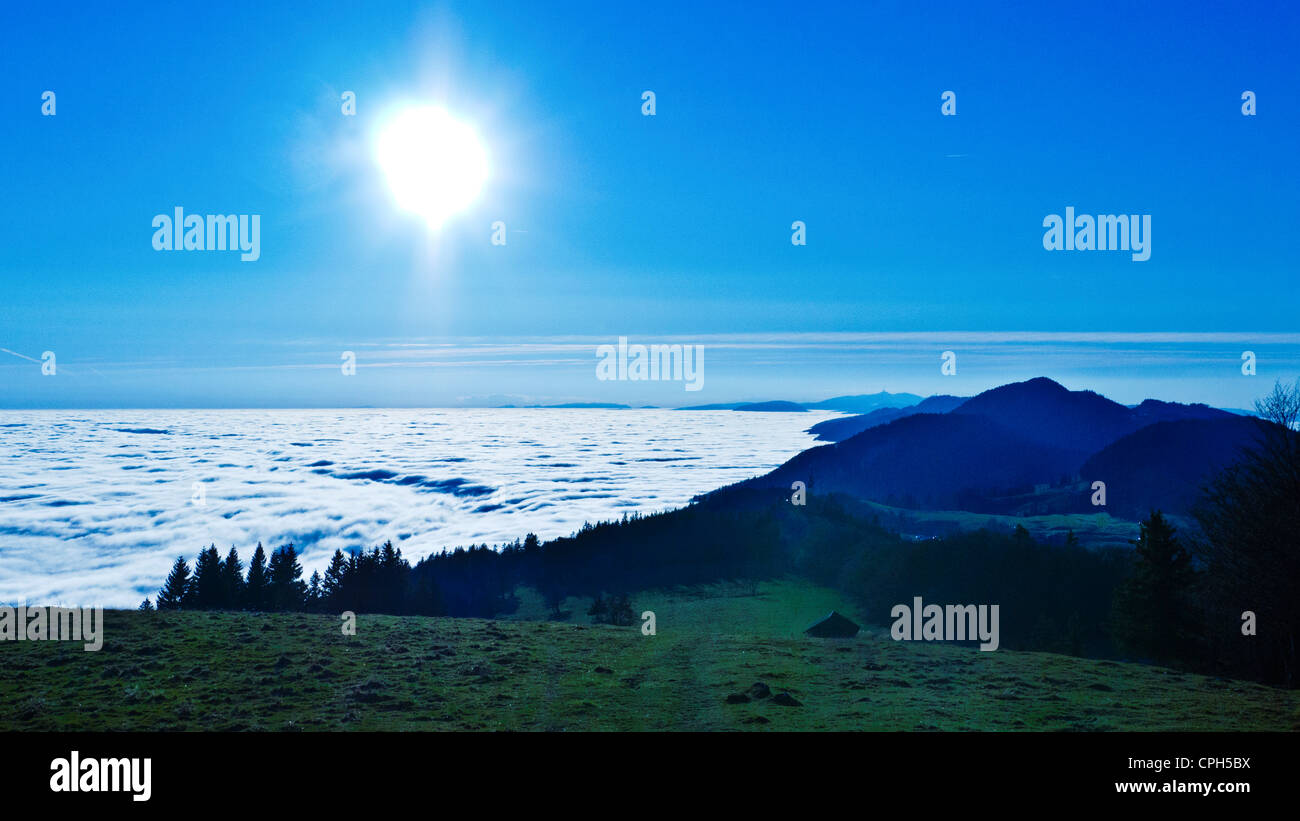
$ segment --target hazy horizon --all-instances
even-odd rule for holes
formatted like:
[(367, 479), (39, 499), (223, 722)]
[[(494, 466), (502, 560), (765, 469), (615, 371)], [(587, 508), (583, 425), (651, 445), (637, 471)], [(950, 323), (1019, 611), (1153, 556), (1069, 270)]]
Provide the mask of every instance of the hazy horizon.
[[(1255, 374), (1242, 374), (1242, 343), (1199, 337), (1172, 343), (1004, 343), (954, 346), (958, 373), (942, 376), (940, 346), (872, 346), (865, 348), (818, 344), (782, 351), (774, 361), (771, 346), (703, 346), (706, 365), (700, 391), (685, 391), (681, 381), (596, 381), (589, 376), (597, 360), (579, 354), (594, 347), (566, 345), (559, 360), (554, 352), (529, 354), (545, 360), (534, 364), (512, 352), (494, 362), (480, 351), (466, 350), (478, 363), (448, 361), (449, 348), (439, 349), (440, 362), (414, 360), (411, 347), (397, 354), (358, 352), (353, 376), (340, 379), (339, 365), (309, 362), (265, 367), (279, 382), (264, 391), (232, 389), (245, 380), (248, 367), (173, 368), (164, 370), (58, 360), (58, 379), (43, 378), (38, 358), (23, 373), (9, 367), (10, 389), (0, 396), (0, 410), (167, 409), (498, 408), (590, 403), (663, 408), (773, 401), (812, 403), (838, 397), (881, 393), (972, 396), (1000, 385), (1046, 376), (1072, 390), (1089, 390), (1129, 406), (1151, 399), (1247, 410), (1279, 380), (1288, 384), (1300, 376), (1300, 335), (1254, 335)], [(460, 377), (474, 367), (510, 373), (516, 387), (476, 394), (455, 392), (472, 384)], [(1035, 367), (1040, 357), (1024, 353), (1034, 346), (1073, 360), (1070, 368)], [(924, 359), (932, 359), (932, 375), (918, 376)], [(863, 360), (889, 358), (890, 365), (864, 365)]]

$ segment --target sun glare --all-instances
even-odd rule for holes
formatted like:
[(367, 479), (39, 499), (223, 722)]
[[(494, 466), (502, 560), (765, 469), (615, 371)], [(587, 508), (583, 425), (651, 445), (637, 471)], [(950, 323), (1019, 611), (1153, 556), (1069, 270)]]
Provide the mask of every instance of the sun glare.
[(383, 128), (376, 142), (376, 157), (399, 206), (423, 217), (432, 228), (438, 228), (450, 217), (469, 206), (477, 197), (489, 173), (486, 151), (472, 127), (455, 119), (442, 109), (430, 106), (405, 108)]

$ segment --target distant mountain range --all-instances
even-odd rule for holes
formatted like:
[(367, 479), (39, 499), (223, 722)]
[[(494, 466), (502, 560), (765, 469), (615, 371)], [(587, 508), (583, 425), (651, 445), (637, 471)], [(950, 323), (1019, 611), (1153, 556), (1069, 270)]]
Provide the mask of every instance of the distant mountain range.
[(507, 404), (496, 406), (500, 408), (550, 409), (632, 409), (630, 405), (614, 403), (588, 402), (575, 402), (547, 405), (536, 404), (519, 406), (512, 404)]
[(773, 412), (795, 412), (811, 410), (832, 410), (846, 413), (863, 414), (882, 409), (904, 408), (921, 402), (922, 397), (909, 393), (891, 393), (882, 391), (878, 393), (835, 397), (816, 402), (771, 401), (743, 403), (723, 403), (682, 407), (678, 410), (727, 410)]
[(727, 410), (757, 412), (807, 412), (807, 407), (798, 403), (786, 401), (770, 401), (754, 403), (724, 403), (676, 408), (680, 410)]
[[(816, 402), (798, 402), (779, 400), (751, 402), (719, 403), (680, 407), (676, 410), (729, 410), (753, 412), (804, 412), (810, 410), (832, 410), (844, 413), (863, 414), (882, 409), (904, 408), (921, 402), (922, 397), (909, 393), (891, 393), (883, 391), (879, 393), (836, 397)], [(531, 404), (525, 405), (507, 404), (495, 405), (500, 408), (559, 409), (629, 409), (633, 406), (625, 404), (600, 402), (571, 402), (559, 404)], [(642, 408), (654, 408), (657, 406), (647, 405)]]
[[(744, 484), (788, 489), (795, 480), (805, 482), (810, 493), (838, 493), (904, 508), (961, 510), (1018, 515), (1077, 512), (1103, 512), (1136, 519), (1156, 507), (1171, 513), (1186, 514), (1202, 481), (1227, 464), (1255, 438), (1260, 421), (1200, 404), (1183, 404), (1149, 400), (1130, 408), (1090, 391), (1072, 391), (1045, 377), (994, 388), (970, 398), (935, 396), (906, 407), (878, 409), (865, 415), (823, 422), (810, 429), (821, 438), (839, 441), (805, 451), (770, 473)], [(1107, 507), (1092, 506), (1092, 482), (1106, 482)]]

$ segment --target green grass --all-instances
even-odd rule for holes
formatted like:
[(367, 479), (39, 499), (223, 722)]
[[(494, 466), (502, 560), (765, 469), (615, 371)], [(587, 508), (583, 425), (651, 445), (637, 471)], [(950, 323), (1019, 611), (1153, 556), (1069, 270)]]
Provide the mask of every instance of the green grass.
[[(918, 510), (894, 507), (867, 500), (865, 507), (898, 522), (897, 527), (906, 532), (910, 529), (925, 532), (970, 531), (982, 529), (1009, 532), (1018, 524), (1024, 526), (1036, 540), (1053, 543), (1062, 542), (1071, 530), (1083, 546), (1128, 545), (1139, 536), (1138, 522), (1113, 517), (1106, 513), (1093, 513), (1049, 514), (1020, 516), (976, 513), (957, 510)], [(1171, 520), (1182, 527), (1182, 519), (1170, 516)]]
[[(870, 628), (851, 641), (803, 637), (802, 629), (832, 608), (859, 617), (834, 591), (796, 582), (761, 584), (756, 595), (736, 585), (635, 595), (635, 610), (655, 610), (658, 633), (585, 623), (586, 602), (570, 600), (573, 622), (359, 616), (357, 636), (342, 636), (336, 616), (295, 614), (108, 612), (103, 651), (87, 653), (71, 642), (0, 643), (0, 730), (873, 730), (1300, 730), (1300, 694), (1249, 683), (1214, 679), (1153, 667), (1004, 650), (989, 653), (948, 645), (891, 641), (884, 628)], [(731, 705), (726, 699), (759, 681), (802, 704), (784, 707), (769, 698)], [(542, 612), (541, 602), (526, 597), (521, 615)]]

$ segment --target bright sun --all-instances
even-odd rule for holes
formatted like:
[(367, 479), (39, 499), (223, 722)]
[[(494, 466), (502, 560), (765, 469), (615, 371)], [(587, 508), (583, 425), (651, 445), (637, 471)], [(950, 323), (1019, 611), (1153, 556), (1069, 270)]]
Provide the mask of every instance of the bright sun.
[(453, 118), (443, 109), (430, 106), (406, 108), (395, 116), (380, 133), (376, 145), (376, 157), (399, 206), (420, 215), (434, 228), (441, 226), (447, 219), (473, 203), (488, 176), (488, 165), (486, 151), (471, 127)]

